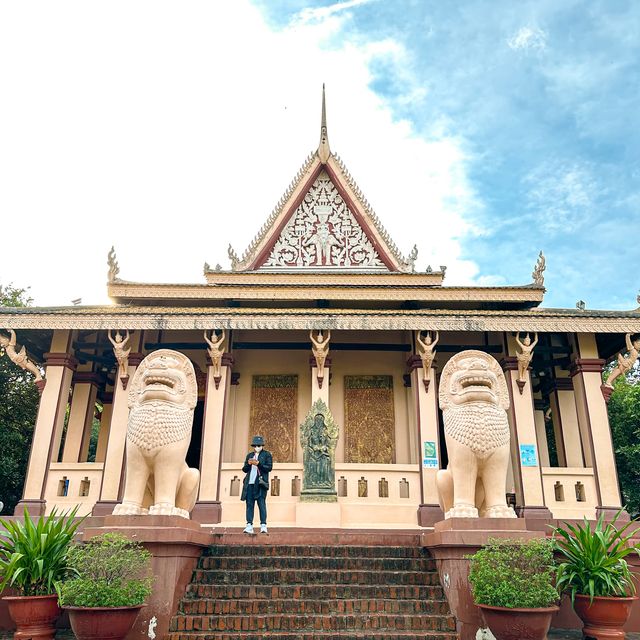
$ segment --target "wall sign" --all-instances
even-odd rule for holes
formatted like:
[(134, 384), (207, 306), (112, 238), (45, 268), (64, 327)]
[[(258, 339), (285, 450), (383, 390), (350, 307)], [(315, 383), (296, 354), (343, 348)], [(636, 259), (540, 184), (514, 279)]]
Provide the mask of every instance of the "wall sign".
[(423, 441), (423, 468), (433, 468), (437, 469), (439, 468), (436, 443), (433, 441)]
[(521, 465), (524, 467), (537, 467), (538, 463), (536, 445), (532, 444), (520, 444), (520, 451)]

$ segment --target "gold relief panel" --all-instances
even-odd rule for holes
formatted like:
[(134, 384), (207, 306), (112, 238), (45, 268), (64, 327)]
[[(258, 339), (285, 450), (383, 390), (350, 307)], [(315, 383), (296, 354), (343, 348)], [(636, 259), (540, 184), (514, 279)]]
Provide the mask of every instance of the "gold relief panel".
[(298, 375), (254, 375), (252, 381), (251, 405), (250, 414), (250, 436), (261, 435), (265, 438), (265, 448), (272, 453), (274, 462), (295, 462), (298, 408)]
[(389, 375), (344, 376), (345, 450), (345, 460), (349, 463), (371, 463), (392, 464), (394, 460), (395, 427), (393, 377)]

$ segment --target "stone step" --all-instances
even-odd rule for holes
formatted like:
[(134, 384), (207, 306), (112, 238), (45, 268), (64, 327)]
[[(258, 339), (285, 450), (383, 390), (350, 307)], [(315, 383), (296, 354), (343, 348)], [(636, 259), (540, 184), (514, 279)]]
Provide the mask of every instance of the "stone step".
[(435, 560), (428, 558), (374, 558), (352, 557), (326, 557), (318, 555), (314, 556), (239, 556), (201, 557), (198, 563), (198, 569), (209, 570), (253, 570), (276, 567), (280, 570), (293, 569), (334, 570), (336, 569), (351, 570), (359, 569), (364, 566), (370, 571), (411, 571), (432, 572), (436, 570)]
[(381, 530), (369, 529), (355, 530), (312, 528), (269, 528), (269, 535), (259, 534), (252, 536), (242, 533), (242, 528), (230, 528), (216, 527), (211, 530), (212, 536), (211, 540), (213, 545), (267, 546), (280, 545), (296, 545), (357, 546), (373, 546), (419, 548), (422, 546), (421, 542), (422, 530)]
[(194, 600), (183, 599), (178, 615), (238, 615), (287, 614), (321, 614), (325, 615), (374, 613), (401, 614), (449, 615), (449, 607), (446, 600), (412, 599), (359, 599), (352, 598), (339, 600), (261, 599), (207, 600), (202, 599)]
[(355, 631), (351, 630), (335, 631), (290, 632), (277, 630), (279, 631), (265, 631), (254, 634), (249, 634), (245, 631), (231, 632), (175, 632), (167, 634), (166, 640), (260, 640), (265, 639), (292, 640), (458, 640), (457, 632), (444, 632), (422, 631), (418, 633), (381, 630), (369, 630)]
[[(312, 544), (284, 545), (280, 544), (267, 546), (263, 544), (233, 545), (212, 545), (206, 549), (204, 555), (213, 557), (222, 556), (253, 556), (268, 557), (272, 556), (283, 557), (314, 556), (330, 557), (385, 558), (423, 558), (430, 557), (428, 552), (416, 546), (412, 547), (370, 545), (366, 546), (358, 545), (342, 545), (336, 546)], [(245, 541), (250, 537), (245, 536)]]
[(260, 585), (256, 584), (235, 585), (219, 584), (198, 584), (190, 583), (187, 588), (185, 599), (208, 599), (223, 600), (246, 599), (296, 599), (311, 600), (356, 599), (377, 599), (444, 600), (444, 594), (440, 584), (426, 585), (387, 585), (381, 584), (365, 585), (343, 584)]
[(317, 631), (348, 630), (430, 631), (455, 631), (455, 623), (450, 615), (433, 615), (369, 613), (365, 615), (344, 614), (316, 615), (307, 613), (300, 615), (291, 614), (285, 615), (245, 615), (207, 616), (176, 615), (172, 620), (169, 631), (279, 631)]
[(416, 585), (434, 585), (439, 584), (439, 578), (436, 572), (408, 571), (384, 571), (361, 569), (352, 570), (332, 569), (287, 569), (260, 568), (252, 570), (243, 569), (233, 570), (196, 569), (193, 574), (192, 582), (203, 584), (261, 584), (265, 585), (284, 584), (349, 584)]

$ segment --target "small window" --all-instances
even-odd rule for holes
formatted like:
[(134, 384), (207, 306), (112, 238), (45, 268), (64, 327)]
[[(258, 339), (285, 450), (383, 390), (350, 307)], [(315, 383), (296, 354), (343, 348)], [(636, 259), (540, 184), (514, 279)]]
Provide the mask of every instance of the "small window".
[(347, 497), (348, 493), (347, 492), (347, 479), (343, 476), (341, 476), (338, 480), (338, 496), (341, 497)]
[(402, 478), (399, 483), (399, 494), (400, 498), (404, 498), (408, 499), (410, 497), (409, 486), (409, 482), (405, 479), (407, 478)]
[(88, 477), (84, 477), (80, 484), (80, 491), (79, 493), (80, 497), (86, 497), (89, 495), (90, 487), (90, 481)]
[(358, 497), (368, 497), (368, 481), (363, 477), (361, 477), (358, 481)]
[(379, 497), (388, 498), (389, 496), (389, 485), (387, 480), (383, 476), (378, 482), (378, 491)]
[(575, 485), (575, 489), (576, 499), (579, 502), (585, 502), (586, 500), (586, 496), (584, 484), (578, 481)]
[(280, 480), (277, 476), (273, 476), (271, 479), (271, 486), (270, 490), (271, 496), (279, 496), (280, 494)]
[(300, 479), (297, 475), (292, 479), (291, 484), (291, 495), (295, 497), (296, 496), (300, 496), (301, 492), (301, 481)]
[(59, 482), (58, 488), (58, 492), (57, 496), (64, 497), (68, 496), (69, 486), (69, 481), (67, 477), (63, 475), (63, 477)]
[(231, 480), (230, 487), (230, 496), (239, 496), (240, 494), (240, 481), (238, 477), (239, 476), (233, 476), (235, 477)]
[(554, 486), (555, 500), (558, 502), (562, 502), (565, 500), (564, 495), (564, 489), (562, 484), (558, 481), (556, 481)]

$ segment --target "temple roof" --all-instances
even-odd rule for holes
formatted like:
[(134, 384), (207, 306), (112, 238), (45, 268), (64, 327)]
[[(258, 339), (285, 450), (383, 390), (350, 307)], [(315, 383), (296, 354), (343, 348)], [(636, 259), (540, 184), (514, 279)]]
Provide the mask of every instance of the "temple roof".
[(0, 327), (17, 329), (109, 329), (114, 328), (179, 330), (220, 328), (233, 329), (294, 329), (397, 330), (493, 331), (585, 332), (612, 333), (640, 332), (640, 309), (633, 311), (617, 311), (537, 308), (523, 310), (383, 309), (307, 308), (211, 307), (117, 306), (105, 306), (30, 308), (0, 308)]
[(230, 245), (229, 254), (233, 271), (247, 271), (266, 270), (272, 271), (307, 270), (316, 272), (335, 271), (413, 272), (417, 253), (415, 246), (407, 258), (402, 255), (341, 160), (330, 148), (328, 137), (325, 94), (323, 85), (320, 137), (318, 148), (309, 155), (267, 220), (240, 258)]

